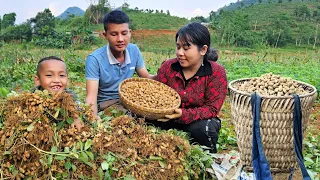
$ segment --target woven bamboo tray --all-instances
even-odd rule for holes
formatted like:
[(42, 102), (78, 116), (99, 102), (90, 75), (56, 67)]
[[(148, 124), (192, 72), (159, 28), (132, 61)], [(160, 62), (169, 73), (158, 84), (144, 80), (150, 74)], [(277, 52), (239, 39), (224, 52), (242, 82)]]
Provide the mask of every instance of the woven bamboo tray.
[[(150, 120), (154, 120), (158, 119), (165, 118), (165, 115), (172, 114), (174, 113), (174, 110), (179, 108), (180, 107), (181, 99), (179, 95), (175, 90), (168, 86), (160, 82), (153, 80), (145, 78), (130, 78), (121, 82), (119, 86), (119, 94), (122, 105), (127, 109), (132, 112), (145, 118)], [(175, 93), (176, 103), (172, 108), (168, 109), (160, 109), (143, 107), (143, 106), (137, 104), (130, 101), (124, 96), (123, 97), (122, 87), (125, 83), (133, 81), (137, 82), (142, 81), (146, 81), (152, 83), (154, 83), (160, 86), (165, 86), (163, 87), (168, 88), (168, 90), (173, 92), (174, 95)]]
[[(261, 96), (262, 100), (261, 102), (260, 123), (260, 130), (263, 147), (272, 172), (287, 171), (291, 168), (296, 167), (297, 163), (294, 151), (293, 121), (294, 101), (293, 96)], [(232, 118), (237, 136), (237, 143), (239, 148), (241, 163), (248, 169), (252, 169), (252, 108), (250, 102), (251, 94), (240, 91), (234, 88), (235, 85), (242, 84), (245, 82), (250, 80), (250, 78), (246, 78), (244, 79), (234, 80), (229, 83), (230, 98)], [(299, 85), (309, 92), (309, 93), (300, 96), (302, 115), (302, 125), (304, 130), (305, 130), (312, 107), (317, 95), (316, 94), (316, 88), (313, 86), (303, 82), (297, 81)]]

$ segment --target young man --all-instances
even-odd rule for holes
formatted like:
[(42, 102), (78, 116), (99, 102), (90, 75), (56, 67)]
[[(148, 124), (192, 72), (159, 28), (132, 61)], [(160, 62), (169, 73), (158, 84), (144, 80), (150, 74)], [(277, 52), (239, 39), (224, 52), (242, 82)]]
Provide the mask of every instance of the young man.
[(119, 84), (124, 80), (132, 77), (135, 71), (141, 77), (154, 79), (155, 77), (149, 74), (144, 64), (141, 52), (137, 46), (130, 43), (131, 31), (129, 27), (129, 18), (122, 10), (114, 10), (105, 15), (103, 22), (105, 31), (103, 34), (109, 44), (100, 48), (99, 48), (87, 57), (85, 70), (86, 78), (86, 90), (87, 94), (86, 99), (86, 104), (92, 104), (92, 110), (96, 116), (97, 112), (104, 109), (109, 106), (118, 102), (119, 101), (118, 88)]
[[(76, 104), (80, 103), (75, 93), (71, 90), (67, 88), (68, 82), (69, 82), (67, 70), (66, 65), (63, 60), (57, 57), (53, 56), (49, 56), (42, 59), (38, 62), (37, 69), (37, 73), (34, 79), (35, 81), (36, 87), (30, 91), (34, 92), (36, 90), (47, 90), (50, 92), (54, 93), (65, 92), (72, 95), (73, 98)], [(75, 117), (73, 125), (72, 123), (73, 128), (74, 126), (79, 130), (84, 126), (78, 117)]]

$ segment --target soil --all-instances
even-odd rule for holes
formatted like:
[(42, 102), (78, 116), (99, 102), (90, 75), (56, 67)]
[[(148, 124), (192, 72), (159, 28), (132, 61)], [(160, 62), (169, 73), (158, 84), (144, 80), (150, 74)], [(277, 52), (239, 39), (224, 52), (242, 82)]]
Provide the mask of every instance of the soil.
[[(166, 35), (171, 36), (175, 36), (176, 32), (176, 30), (147, 30), (143, 29), (145, 30), (133, 30), (132, 33), (132, 37), (135, 38), (140, 38), (144, 36), (145, 37), (151, 36)], [(99, 30), (94, 32), (97, 34), (99, 34), (99, 37), (104, 38), (102, 34), (105, 31), (103, 30)]]

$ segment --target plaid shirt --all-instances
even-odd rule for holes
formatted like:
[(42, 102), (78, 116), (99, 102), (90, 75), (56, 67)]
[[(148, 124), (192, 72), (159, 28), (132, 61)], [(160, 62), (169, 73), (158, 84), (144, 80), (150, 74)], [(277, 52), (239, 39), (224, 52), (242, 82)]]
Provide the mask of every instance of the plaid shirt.
[(186, 82), (182, 72), (182, 68), (180, 64), (176, 58), (174, 59), (170, 59), (164, 62), (163, 63), (158, 71), (157, 80), (171, 87), (177, 91), (181, 98), (181, 102), (182, 116), (178, 119), (174, 121), (185, 124), (188, 124), (194, 121), (208, 119), (212, 118), (217, 116), (224, 102), (226, 96), (227, 90), (227, 79), (225, 69), (220, 65), (215, 62), (211, 61), (204, 61), (204, 66), (201, 66), (196, 74)]

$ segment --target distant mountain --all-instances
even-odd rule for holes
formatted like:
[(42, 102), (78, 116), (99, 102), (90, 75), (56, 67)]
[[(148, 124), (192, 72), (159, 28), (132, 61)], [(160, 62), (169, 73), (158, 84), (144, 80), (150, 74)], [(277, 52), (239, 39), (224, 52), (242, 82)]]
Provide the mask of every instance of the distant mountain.
[(84, 11), (78, 7), (70, 7), (66, 9), (63, 13), (56, 17), (62, 19), (66, 19), (70, 16), (68, 15), (72, 15), (72, 14), (76, 16), (83, 16), (85, 13), (85, 11)]

